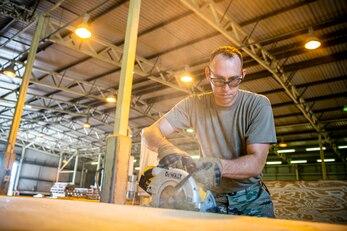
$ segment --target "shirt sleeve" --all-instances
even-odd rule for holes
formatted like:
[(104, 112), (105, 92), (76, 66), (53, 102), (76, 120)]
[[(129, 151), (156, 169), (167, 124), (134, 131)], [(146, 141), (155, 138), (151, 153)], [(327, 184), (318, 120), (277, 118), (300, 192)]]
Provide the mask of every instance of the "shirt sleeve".
[(191, 112), (190, 111), (191, 109), (189, 105), (191, 102), (190, 97), (187, 97), (174, 106), (170, 111), (166, 113), (163, 117), (167, 119), (170, 124), (175, 130), (180, 129), (188, 128), (191, 127), (191, 120), (190, 116)]
[(272, 110), (270, 102), (265, 96), (258, 97), (258, 99), (253, 111), (251, 113), (250, 117), (251, 119), (248, 128), (246, 132), (246, 139), (247, 144), (264, 143), (269, 143), (269, 144), (277, 142), (275, 128), (274, 119)]

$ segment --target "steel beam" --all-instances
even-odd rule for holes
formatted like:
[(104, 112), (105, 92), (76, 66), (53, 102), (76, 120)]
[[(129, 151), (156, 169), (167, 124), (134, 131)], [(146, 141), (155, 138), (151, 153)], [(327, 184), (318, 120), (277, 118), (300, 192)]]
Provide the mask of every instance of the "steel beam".
[[(285, 7), (276, 11), (275, 13), (273, 12), (270, 14), (263, 15), (258, 18), (257, 18), (247, 21), (240, 23), (241, 26), (245, 26), (259, 20), (274, 16), (276, 14), (299, 7), (300, 7), (313, 1), (310, 1), (312, 0), (309, 1), (305, 1)], [(190, 11), (187, 11), (187, 12), (163, 22), (152, 27), (146, 30), (139, 33), (138, 36), (139, 37), (151, 32), (161, 27), (172, 23), (183, 18), (192, 14), (194, 13)], [(146, 58), (150, 60), (153, 58), (157, 57), (165, 53), (182, 48), (186, 46), (191, 45), (198, 42), (215, 36), (219, 34), (220, 33), (216, 32), (190, 42), (181, 45), (177, 47), (171, 48), (162, 52), (152, 55)], [(92, 58), (93, 57), (88, 57), (62, 68), (55, 72), (60, 72), (69, 68), (75, 66)], [(90, 81), (97, 79), (105, 75), (100, 75), (102, 76), (97, 76), (90, 79)], [(103, 12), (103, 14), (108, 12), (115, 7), (117, 7), (117, 3), (116, 5), (111, 7), (111, 9), (107, 9), (107, 12)], [(48, 95), (48, 96), (56, 93), (60, 91), (58, 89), (56, 92), (46, 94)], [(123, 42), (124, 41), (120, 42), (114, 45), (120, 46)], [(122, 4), (125, 2), (123, 1), (118, 4)], [(115, 70), (111, 72), (115, 72), (117, 70)]]
[(322, 140), (322, 136), (319, 132), (318, 137), (319, 135), (319, 139), (320, 155), (321, 160), (322, 176), (323, 180), (327, 180), (327, 174), (325, 160), (324, 155), (323, 144)]
[[(46, 70), (42, 68), (36, 67), (32, 68), (40, 73), (49, 75), (44, 79), (42, 79), (37, 76), (32, 74), (30, 82), (38, 85), (67, 92), (76, 95), (90, 98), (105, 102), (105, 93), (110, 89), (96, 83), (76, 79), (70, 76), (65, 75), (55, 72)], [(135, 96), (132, 96), (131, 109), (141, 114), (146, 116), (150, 119), (154, 121), (159, 118), (150, 115), (158, 113), (152, 108), (152, 105), (146, 103), (146, 102)], [(24, 64), (20, 62), (16, 62), (17, 65), (20, 65), (19, 69), (21, 69)], [(75, 88), (71, 89), (71, 86), (75, 86)], [(6, 95), (2, 97), (6, 97)], [(114, 92), (117, 93), (117, 91)]]
[[(41, 145), (37, 144), (34, 143), (31, 147), (31, 149), (32, 149), (43, 152), (50, 154), (56, 155), (57, 154), (59, 150), (57, 149), (48, 149)], [(17, 139), (17, 145), (21, 147), (25, 147), (27, 145), (31, 143), (32, 142), (26, 139), (18, 138)], [(0, 140), (4, 141), (5, 142), (7, 141), (7, 137), (8, 137), (6, 133), (2, 132), (0, 132)]]
[(59, 182), (60, 171), (62, 164), (63, 158), (63, 154), (64, 153), (60, 152), (58, 165), (57, 170), (56, 178), (56, 182)]
[[(241, 48), (244, 52), (258, 62), (263, 67), (272, 74), (275, 80), (279, 83), (286, 93), (295, 104), (296, 106), (317, 132), (322, 134), (329, 145), (334, 146), (334, 141), (330, 138), (328, 133), (319, 125), (318, 120), (308, 105), (298, 92), (295, 86), (289, 81), (285, 71), (274, 56), (258, 43), (257, 43), (243, 30), (241, 26), (224, 15), (224, 13), (219, 10), (214, 2), (210, 0), (202, 1), (192, 0), (181, 0), (181, 2), (198, 15), (202, 19), (218, 31), (236, 46)], [(224, 23), (221, 22), (220, 18), (224, 18)], [(341, 158), (341, 155), (337, 152), (336, 154)]]
[(1, 183), (0, 188), (0, 195), (6, 195), (8, 189), (9, 179), (11, 175), (12, 166), (16, 155), (14, 152), (14, 147), (16, 142), (16, 138), (19, 127), (23, 109), (25, 101), (26, 94), (34, 61), (38, 45), (40, 40), (45, 32), (46, 19), (43, 15), (39, 15), (38, 18), (35, 33), (32, 40), (32, 44), (30, 50), (22, 82), (14, 116), (6, 148), (4, 162), (0, 176)]
[[(35, 135), (33, 138), (37, 137), (37, 134), (42, 134), (51, 136), (58, 142), (63, 140), (65, 144), (69, 140), (71, 140), (70, 145), (74, 144), (76, 146), (78, 145), (78, 141), (83, 139), (83, 137), (87, 137), (84, 145), (88, 145), (91, 139), (92, 140), (102, 143), (104, 141), (107, 134), (103, 130), (98, 130), (94, 127), (87, 130), (83, 128), (83, 125), (70, 120), (68, 118), (64, 119), (62, 116), (58, 117), (48, 118), (44, 116), (40, 119), (24, 119), (23, 121), (29, 123), (22, 123), (20, 130), (22, 132), (27, 132), (26, 136), (31, 133)], [(58, 130), (58, 129), (54, 127), (48, 128), (47, 124), (56, 126), (62, 128), (62, 130)], [(2, 122), (2, 127), (4, 131), (7, 131), (5, 122)], [(7, 118), (9, 123), (12, 120), (6, 116), (0, 116), (0, 118)], [(46, 138), (46, 146), (49, 145), (50, 140)], [(73, 137), (76, 133), (80, 137)], [(65, 135), (67, 131), (69, 131), (69, 135)], [(60, 148), (64, 147), (64, 145), (60, 145)], [(59, 136), (55, 138), (54, 136)]]
[[(106, 88), (95, 83), (91, 83), (86, 81), (77, 80), (71, 77), (54, 72), (45, 70), (41, 68), (34, 67), (35, 70), (40, 72), (49, 74), (50, 79), (46, 78), (44, 81), (33, 74), (30, 82), (39, 85), (68, 92), (77, 95), (87, 97), (98, 100), (104, 102), (105, 98), (104, 92), (108, 91)], [(101, 123), (105, 122), (106, 119), (111, 120), (112, 118), (109, 113), (95, 111), (93, 108), (66, 101), (57, 100), (51, 97), (37, 96), (36, 94), (37, 99), (40, 99), (44, 105), (50, 104), (49, 105), (51, 109), (56, 111), (61, 110), (61, 112), (66, 112), (65, 106), (62, 110), (63, 104), (67, 104), (69, 105), (78, 112), (79, 108), (86, 113), (86, 111), (91, 110), (95, 114), (90, 116), (93, 117)], [(130, 105), (132, 110), (138, 112), (138, 113), (147, 117), (153, 121), (157, 120), (159, 118), (151, 115), (157, 113), (152, 107), (142, 100), (137, 97), (133, 97)], [(72, 89), (68, 87), (73, 84), (79, 87)], [(33, 107), (39, 108), (40, 106), (33, 104), (29, 105)], [(55, 104), (58, 108), (54, 109), (52, 108)], [(48, 109), (45, 105), (44, 107), (43, 109)], [(100, 118), (97, 118), (99, 114)]]
[(72, 179), (72, 183), (75, 184), (76, 184), (76, 174), (78, 169), (78, 165), (79, 155), (78, 152), (75, 157), (74, 167)]
[(14, 19), (18, 21), (22, 21), (26, 23), (30, 23), (32, 16), (33, 9), (29, 9), (23, 4), (19, 4), (9, 0), (2, 0), (2, 2), (0, 6), (0, 14)]
[[(50, 27), (54, 33), (49, 36), (49, 40), (53, 42), (67, 47), (95, 58), (116, 66), (117, 67), (121, 67), (123, 56), (123, 49), (120, 47), (103, 40), (96, 38), (95, 36), (86, 41), (79, 40), (74, 36), (65, 36), (61, 35), (58, 29), (59, 23), (52, 20)], [(136, 66), (134, 70), (134, 74), (147, 78), (184, 92), (188, 94), (193, 92), (188, 88), (182, 87), (179, 82), (172, 82), (168, 79), (174, 79), (175, 73), (171, 71), (163, 69), (154, 62), (147, 59), (138, 55), (137, 55), (135, 59)], [(72, 26), (66, 26), (65, 28), (73, 32), (75, 28)], [(159, 77), (153, 75), (152, 73), (158, 73)], [(101, 47), (105, 47), (101, 50), (98, 50), (97, 47)], [(201, 89), (195, 89), (201, 92)]]

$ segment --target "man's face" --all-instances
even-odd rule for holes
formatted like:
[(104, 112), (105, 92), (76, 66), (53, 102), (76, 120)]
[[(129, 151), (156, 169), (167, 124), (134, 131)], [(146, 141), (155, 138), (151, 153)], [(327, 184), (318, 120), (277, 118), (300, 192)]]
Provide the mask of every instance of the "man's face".
[[(210, 82), (213, 92), (216, 104), (223, 107), (229, 107), (235, 102), (239, 88), (239, 84), (244, 77), (245, 73), (245, 70), (242, 70), (241, 61), (235, 54), (233, 58), (228, 58), (219, 53), (213, 60), (210, 64), (205, 70), (206, 78)], [(225, 84), (223, 81), (230, 82)]]

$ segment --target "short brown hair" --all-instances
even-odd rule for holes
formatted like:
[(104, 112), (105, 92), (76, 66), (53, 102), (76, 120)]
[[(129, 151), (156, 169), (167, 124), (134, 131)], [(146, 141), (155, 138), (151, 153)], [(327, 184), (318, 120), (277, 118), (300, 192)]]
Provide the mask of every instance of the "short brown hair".
[(240, 51), (237, 49), (231, 46), (219, 46), (221, 47), (217, 47), (211, 54), (210, 57), (210, 61), (211, 63), (215, 56), (217, 56), (219, 54), (223, 54), (224, 56), (232, 58), (235, 54), (236, 55), (240, 58), (241, 64), (241, 68), (243, 65), (243, 57)]

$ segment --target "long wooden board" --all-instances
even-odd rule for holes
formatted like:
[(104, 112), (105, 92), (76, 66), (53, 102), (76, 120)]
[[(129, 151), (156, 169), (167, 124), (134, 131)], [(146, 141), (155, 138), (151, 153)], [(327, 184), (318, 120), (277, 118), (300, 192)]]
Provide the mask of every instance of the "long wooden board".
[(0, 197), (0, 230), (90, 230), (145, 231), (168, 231), (175, 230), (182, 231), (186, 230), (193, 231), (215, 230), (246, 231), (273, 231), (277, 230), (286, 231), (298, 230), (347, 231), (347, 226), (330, 224), (277, 219), (261, 218), (241, 216), (232, 216), (216, 214), (146, 207), (125, 205), (120, 205), (101, 203), (93, 203), (78, 201), (73, 201), (39, 198), (5, 197)]

